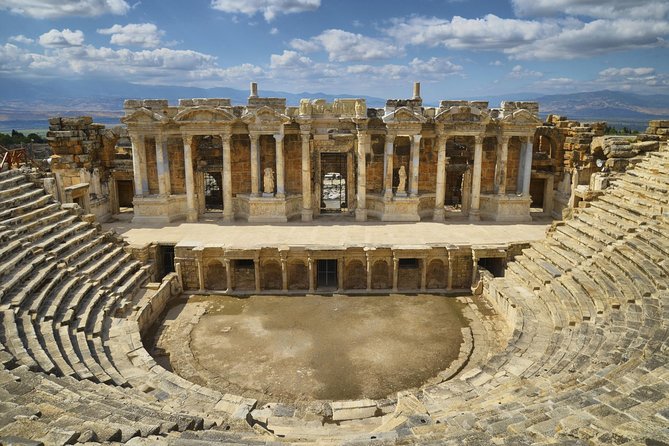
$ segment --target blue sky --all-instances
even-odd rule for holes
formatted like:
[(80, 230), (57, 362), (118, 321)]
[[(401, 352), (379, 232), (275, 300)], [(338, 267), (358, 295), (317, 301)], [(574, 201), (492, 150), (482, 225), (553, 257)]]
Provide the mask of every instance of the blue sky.
[(669, 2), (665, 0), (416, 0), (412, 1), (246, 0), (209, 0), (177, 1), (155, 0), (0, 0), (0, 77), (35, 79), (101, 79), (109, 79), (151, 84), (247, 88), (249, 81), (257, 81), (262, 89), (375, 95), (382, 97), (410, 97), (412, 81), (422, 81), (423, 97), (429, 100), (525, 92), (556, 93), (610, 89), (649, 94), (669, 94)]

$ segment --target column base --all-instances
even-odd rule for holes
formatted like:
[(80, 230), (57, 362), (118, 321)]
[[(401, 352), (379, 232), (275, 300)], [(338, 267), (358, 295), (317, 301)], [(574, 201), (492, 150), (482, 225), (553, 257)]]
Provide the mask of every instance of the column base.
[(309, 209), (305, 209), (303, 208), (301, 212), (301, 220), (304, 222), (309, 222), (313, 221), (313, 210)]
[(481, 220), (480, 215), (480, 210), (476, 209), (470, 209), (468, 218), (470, 222), (471, 221), (479, 221)]
[(234, 214), (230, 212), (231, 213), (225, 213), (224, 211), (224, 215), (223, 220), (225, 223), (230, 223), (234, 222)]
[(194, 223), (198, 221), (198, 217), (197, 210), (193, 209), (189, 209), (187, 212), (187, 222), (192, 223)]
[(355, 212), (355, 219), (356, 221), (360, 221), (362, 222), (367, 221), (367, 209), (356, 209)]
[(443, 207), (444, 206), (436, 208), (435, 207), (433, 214), (433, 221), (442, 222), (445, 220), (445, 211)]

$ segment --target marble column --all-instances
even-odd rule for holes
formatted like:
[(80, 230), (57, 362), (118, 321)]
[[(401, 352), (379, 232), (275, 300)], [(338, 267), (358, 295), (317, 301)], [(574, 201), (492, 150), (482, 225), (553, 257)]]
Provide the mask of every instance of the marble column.
[(385, 139), (384, 162), (385, 171), (384, 172), (384, 199), (388, 200), (392, 199), (393, 193), (392, 189), (393, 187), (393, 165), (394, 143), (395, 135), (391, 134), (387, 134)]
[(251, 132), (250, 137), (250, 150), (251, 178), (251, 194), (255, 197), (259, 196), (259, 153), (258, 149), (259, 139), (259, 135)]
[(420, 259), (421, 271), (421, 278), (420, 289), (421, 291), (425, 291), (426, 287), (427, 277), (427, 259)]
[(447, 137), (443, 135), (438, 135), (436, 141), (438, 151), (437, 160), (436, 188), (435, 207), (433, 215), (433, 221), (443, 221), (445, 213), (444, 208), (445, 203), (446, 181), (446, 145)]
[(138, 196), (148, 195), (149, 190), (148, 185), (148, 178), (146, 170), (145, 144), (144, 135), (131, 135), (133, 162), (133, 170), (135, 195)]
[(231, 263), (230, 259), (225, 258), (223, 260), (226, 270), (226, 293), (230, 293), (233, 289), (233, 284), (232, 282), (233, 278), (231, 268)]
[[(529, 196), (530, 192), (531, 173), (532, 169), (533, 149), (533, 142), (528, 139), (526, 143), (526, 147), (524, 159), (524, 164), (523, 175), (524, 173), (523, 182), (523, 187), (522, 192), (524, 196)], [(546, 199), (547, 197), (543, 198)]]
[(472, 255), (472, 267), (471, 286), (475, 286), (475, 282), (478, 272), (478, 260), (477, 256), (474, 252)]
[(411, 139), (411, 147), (410, 151), (411, 157), (411, 161), (409, 183), (409, 193), (412, 198), (418, 195), (419, 166), (419, 162), (420, 142), (423, 135), (414, 135)]
[(282, 256), (281, 261), (282, 283), (282, 290), (287, 293), (288, 287), (288, 281), (287, 260), (286, 258)]
[(371, 259), (369, 255), (367, 255), (366, 258), (366, 290), (368, 293), (371, 289), (372, 287), (372, 266)]
[(358, 150), (357, 151), (357, 198), (356, 196), (357, 206), (355, 212), (356, 221), (367, 221), (366, 193), (366, 155), (368, 148), (371, 143), (370, 139), (371, 137), (366, 131), (359, 131), (357, 137)]
[(205, 280), (204, 267), (202, 255), (202, 254), (201, 250), (197, 255), (196, 263), (197, 263), (198, 278), (199, 290), (200, 292), (204, 292), (205, 288)]
[(309, 292), (314, 292), (315, 290), (314, 277), (314, 259), (310, 257), (308, 257), (308, 266)]
[(167, 196), (171, 195), (171, 187), (168, 152), (167, 135), (159, 134), (156, 138), (155, 151), (156, 149), (156, 161), (158, 181), (159, 190), (159, 194), (163, 196)]
[(399, 264), (399, 258), (393, 256), (392, 261), (393, 266), (392, 275), (392, 289), (393, 293), (398, 291), (398, 286)]
[(260, 278), (260, 264), (259, 259), (254, 259), (254, 271), (255, 291), (257, 293), (259, 293), (261, 289)]
[(452, 290), (453, 288), (453, 270), (454, 260), (451, 251), (448, 251), (448, 265), (447, 286), (447, 290)]
[(274, 134), (276, 153), (276, 197), (281, 198), (285, 198), (285, 173), (284, 150), (284, 133)]
[(338, 260), (337, 258), (337, 271), (338, 287), (338, 291), (341, 292), (344, 290), (344, 275), (345, 263), (343, 258), (339, 258)]
[(198, 220), (196, 204), (195, 189), (195, 184), (192, 157), (192, 149), (191, 147), (193, 136), (189, 135), (183, 135), (184, 151), (184, 159), (187, 205), (187, 222), (195, 222)]
[(503, 136), (501, 146), (497, 153), (497, 158), (494, 181), (494, 193), (503, 195), (506, 193), (507, 173), (508, 148), (510, 137), (508, 136)]
[(471, 199), (469, 215), (470, 220), (480, 220), (480, 196), (481, 184), (482, 162), (483, 136), (475, 136), (475, 149), (473, 171), (472, 176)]
[(302, 151), (302, 191), (302, 221), (312, 221), (313, 219), (312, 199), (311, 186), (311, 167), (310, 144), (310, 126), (300, 126)]
[(231, 170), (232, 165), (231, 158), (231, 133), (222, 133), (221, 135), (223, 158), (223, 172), (222, 176), (223, 190), (223, 214), (225, 222), (232, 222), (234, 219), (233, 198), (232, 193), (232, 174)]

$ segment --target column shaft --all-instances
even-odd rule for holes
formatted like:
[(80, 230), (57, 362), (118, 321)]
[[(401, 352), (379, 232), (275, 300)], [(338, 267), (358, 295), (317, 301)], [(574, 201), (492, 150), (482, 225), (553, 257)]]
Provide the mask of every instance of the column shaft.
[(372, 284), (372, 277), (371, 268), (372, 270), (371, 258), (367, 255), (366, 262), (366, 290), (369, 292), (371, 290)]
[(422, 292), (426, 289), (427, 275), (427, 267), (426, 260), (428, 259), (422, 259), (420, 260), (421, 268), (421, 279), (420, 288)]
[(251, 177), (251, 192), (253, 196), (259, 196), (259, 156), (258, 149), (259, 135), (255, 134), (250, 134), (250, 149)]
[(187, 203), (187, 222), (197, 222), (197, 214), (195, 194), (195, 185), (193, 168), (191, 142), (192, 144), (192, 136), (186, 135), (183, 137), (184, 147), (184, 160)]
[(366, 195), (366, 154), (370, 140), (370, 135), (365, 132), (360, 131), (358, 132), (357, 171), (357, 205), (355, 213), (356, 221), (367, 221)]
[(231, 133), (224, 133), (220, 135), (222, 141), (223, 163), (223, 207), (224, 221), (229, 222), (234, 220), (233, 198), (232, 193), (232, 178), (231, 145)]
[(260, 269), (260, 264), (258, 259), (254, 259), (254, 269), (255, 289), (255, 293), (259, 293), (261, 289), (260, 278), (260, 274), (259, 267)]
[(285, 197), (285, 173), (284, 150), (284, 133), (273, 135), (275, 140), (276, 154), (276, 196), (281, 198)]
[(392, 260), (393, 266), (392, 275), (392, 288), (393, 292), (397, 292), (398, 290), (398, 280), (399, 270), (398, 272), (399, 266), (399, 259), (395, 257), (394, 256)]
[(171, 194), (171, 188), (168, 153), (167, 146), (167, 137), (163, 135), (158, 135), (156, 139), (155, 149), (156, 153), (156, 162), (159, 190), (159, 195), (168, 196)]
[(281, 259), (282, 279), (282, 289), (285, 293), (288, 289), (288, 285), (287, 266), (287, 260), (284, 258)]
[(472, 176), (471, 199), (470, 210), (470, 214), (469, 216), (470, 220), (478, 220), (480, 217), (480, 197), (481, 181), (482, 159), (483, 137), (477, 136), (475, 140), (475, 149), (474, 162)]
[(419, 170), (419, 164), (420, 142), (422, 135), (414, 135), (411, 139), (411, 164), (410, 169), (409, 188), (409, 192), (410, 196), (417, 196), (418, 192)]
[(384, 177), (384, 199), (391, 199), (393, 195), (392, 189), (393, 185), (393, 165), (394, 143), (395, 136), (390, 134), (386, 135), (384, 155), (384, 164), (385, 168)]
[(309, 256), (308, 260), (309, 290), (309, 291), (313, 293), (315, 289), (314, 282), (314, 260), (310, 257)]
[(498, 150), (494, 182), (494, 193), (499, 194), (506, 194), (507, 172), (508, 146), (510, 138), (506, 136), (502, 137), (502, 142), (500, 150)]
[(523, 189), (524, 175), (525, 163), (525, 159), (527, 147), (526, 141), (521, 141), (521, 145), (520, 152), (517, 179), (516, 194), (522, 194)]
[(133, 135), (131, 137), (133, 160), (133, 172), (135, 195), (140, 196), (148, 194), (148, 181), (146, 175), (146, 167), (144, 162), (145, 158), (145, 144), (143, 135)]
[(441, 135), (439, 135), (436, 140), (438, 150), (437, 161), (436, 189), (435, 206), (433, 217), (434, 221), (443, 221), (444, 219), (445, 191), (446, 193), (446, 149), (445, 147), (447, 138)]
[(224, 259), (224, 263), (226, 270), (226, 292), (228, 293), (233, 290), (232, 278), (231, 263), (229, 259)]
[(301, 128), (302, 158), (302, 221), (312, 221), (313, 217), (311, 185), (311, 168), (310, 145), (310, 131), (305, 128)]
[(344, 269), (345, 263), (343, 258), (339, 258), (337, 262), (337, 271), (338, 287), (338, 291), (341, 292), (344, 290)]
[(447, 286), (447, 290), (452, 290), (453, 288), (453, 264), (454, 262), (453, 257), (450, 251), (448, 251), (448, 265)]
[(204, 291), (205, 287), (205, 281), (204, 270), (203, 259), (198, 257), (196, 261), (197, 262), (198, 276), (199, 290), (200, 292)]
[(524, 160), (524, 168), (523, 189), (522, 191), (524, 196), (529, 196), (530, 192), (531, 173), (532, 169), (533, 149), (533, 143), (528, 141), (526, 144), (526, 151)]

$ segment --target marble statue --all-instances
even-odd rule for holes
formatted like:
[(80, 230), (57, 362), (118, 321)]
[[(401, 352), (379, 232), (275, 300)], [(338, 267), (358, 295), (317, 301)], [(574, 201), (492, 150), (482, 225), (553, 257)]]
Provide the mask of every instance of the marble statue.
[(398, 194), (405, 194), (406, 192), (406, 183), (407, 175), (406, 170), (404, 165), (402, 165), (399, 169), (398, 176), (399, 174), (399, 181), (397, 191)]
[(265, 194), (273, 194), (275, 186), (274, 179), (274, 173), (273, 169), (268, 167), (264, 169), (264, 173), (263, 182), (264, 189), (263, 190)]

